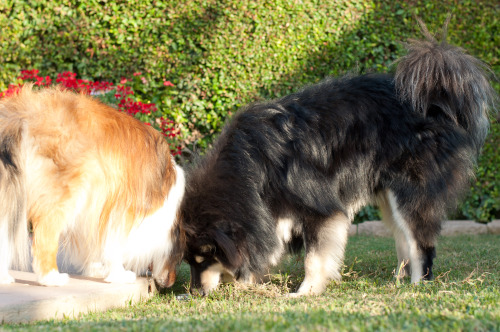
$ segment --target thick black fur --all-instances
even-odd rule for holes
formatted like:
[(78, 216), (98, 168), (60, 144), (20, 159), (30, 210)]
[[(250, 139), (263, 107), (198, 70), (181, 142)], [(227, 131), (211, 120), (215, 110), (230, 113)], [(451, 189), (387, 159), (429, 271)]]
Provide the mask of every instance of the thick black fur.
[[(247, 281), (266, 272), (274, 254), (282, 245), (276, 229), (278, 218), (291, 218), (294, 222), (293, 243), (304, 241), (306, 248), (306, 266), (308, 252), (319, 249), (320, 238), (335, 215), (350, 219), (364, 204), (376, 202), (390, 191), (395, 199), (398, 216), (402, 216), (416, 242), (425, 278), (431, 278), (436, 238), (440, 230), (440, 224), (449, 209), (453, 209), (469, 185), (476, 161), (488, 130), (488, 112), (492, 107), (493, 93), (480, 62), (460, 49), (434, 40), (424, 28), (427, 40), (410, 42), (409, 53), (399, 60), (395, 75), (377, 74), (329, 79), (277, 100), (251, 105), (239, 111), (225, 128), (211, 150), (188, 170), (186, 191), (181, 211), (186, 239), (185, 259), (192, 265), (192, 288), (203, 288), (200, 274), (212, 264), (221, 263), (225, 270), (239, 280)], [(203, 263), (197, 263), (195, 256), (203, 257)], [(327, 278), (339, 278), (335, 273)]]

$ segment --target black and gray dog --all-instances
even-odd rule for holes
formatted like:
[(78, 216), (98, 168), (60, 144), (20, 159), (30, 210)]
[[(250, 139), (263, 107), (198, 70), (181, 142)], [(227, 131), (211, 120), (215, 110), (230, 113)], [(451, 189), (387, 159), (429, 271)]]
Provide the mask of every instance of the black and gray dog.
[(494, 93), (486, 77), (487, 70), (482, 63), (459, 48), (435, 40), (422, 24), (426, 40), (409, 42), (407, 55), (399, 59), (395, 75), (377, 74), (329, 79), (277, 100), (250, 105), (239, 111), (225, 128), (211, 150), (188, 171), (186, 193), (180, 210), (185, 241), (184, 259), (191, 265), (191, 288), (205, 294), (214, 289), (222, 278), (230, 277), (243, 282), (259, 281), (272, 265), (277, 264), (290, 243), (300, 239), (305, 244), (305, 277), (296, 295), (318, 294), (324, 291), (329, 280), (339, 280), (349, 226), (356, 212), (369, 203), (377, 204), (381, 209), (384, 221), (394, 234), (399, 263), (408, 262), (412, 283), (432, 278), (432, 267), (440, 224), (449, 209), (454, 208), (469, 186), (477, 158), (489, 128), (488, 113), (493, 107)]

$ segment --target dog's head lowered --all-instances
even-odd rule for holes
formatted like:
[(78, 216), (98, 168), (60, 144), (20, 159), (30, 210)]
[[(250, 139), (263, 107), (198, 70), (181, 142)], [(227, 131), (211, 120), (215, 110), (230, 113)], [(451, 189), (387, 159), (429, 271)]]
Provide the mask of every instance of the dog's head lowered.
[(190, 292), (202, 295), (206, 295), (216, 288), (220, 281), (224, 282), (228, 281), (241, 279), (244, 262), (243, 257), (231, 234), (228, 234), (217, 228), (191, 233), (189, 230), (186, 234), (186, 249), (184, 259), (190, 264), (191, 273)]
[(182, 260), (185, 249), (185, 233), (179, 223), (176, 223), (176, 226), (172, 228), (170, 237), (172, 244), (171, 249), (167, 256), (163, 259), (154, 261), (149, 265), (149, 269), (152, 273), (157, 290), (161, 293), (172, 286), (176, 279), (176, 269)]
[(191, 292), (205, 295), (216, 288), (219, 282), (232, 280), (245, 281), (249, 280), (249, 254), (247, 236), (247, 228), (241, 223), (235, 221), (235, 215), (242, 210), (234, 207), (234, 187), (230, 179), (238, 179), (232, 176), (229, 165), (218, 165), (220, 149), (226, 143), (224, 135), (211, 152), (202, 159), (194, 162), (192, 168), (188, 169), (185, 195), (180, 209), (181, 223), (185, 236), (184, 260), (190, 264), (191, 270)]

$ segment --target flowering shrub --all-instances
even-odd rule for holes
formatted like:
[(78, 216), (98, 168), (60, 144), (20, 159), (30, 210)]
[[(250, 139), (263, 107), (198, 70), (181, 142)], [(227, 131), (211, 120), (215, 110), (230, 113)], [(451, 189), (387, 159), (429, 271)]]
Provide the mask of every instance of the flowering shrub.
[[(136, 81), (123, 78), (120, 83), (115, 85), (111, 82), (103, 81), (94, 81), (83, 79), (77, 79), (76, 74), (72, 72), (67, 71), (58, 74), (55, 82), (63, 88), (72, 90), (76, 92), (92, 95), (113, 106), (120, 111), (128, 114), (157, 129), (164, 135), (170, 146), (172, 154), (176, 156), (181, 154), (181, 146), (179, 138), (179, 130), (174, 122), (166, 118), (158, 109), (155, 103), (146, 103), (133, 97), (135, 92), (132, 87), (126, 84)], [(12, 96), (17, 93), (26, 82), (33, 82), (35, 86), (42, 87), (49, 87), (53, 82), (50, 76), (43, 77), (38, 75), (39, 71), (35, 69), (31, 70), (22, 70), (17, 83), (8, 85), (7, 90), (0, 92), (0, 98)], [(146, 79), (139, 73), (134, 73), (134, 78), (138, 77), (144, 84)], [(174, 85), (169, 81), (166, 81), (162, 84), (167, 87)]]
[(57, 75), (56, 82), (65, 88), (73, 90), (78, 92), (82, 92), (88, 94), (92, 94), (96, 92), (107, 92), (114, 89), (113, 85), (114, 84), (106, 81), (91, 81), (83, 79), (77, 79), (76, 74), (68, 71), (64, 72)]

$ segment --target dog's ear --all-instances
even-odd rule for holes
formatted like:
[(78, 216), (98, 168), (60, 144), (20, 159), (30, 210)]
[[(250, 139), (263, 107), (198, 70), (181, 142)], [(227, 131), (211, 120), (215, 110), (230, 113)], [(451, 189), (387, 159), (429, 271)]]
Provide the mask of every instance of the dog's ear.
[(225, 265), (235, 269), (242, 265), (243, 259), (240, 253), (233, 240), (226, 234), (218, 229), (214, 231), (213, 238), (217, 244), (217, 247), (223, 251), (224, 255), (223, 257), (216, 255), (223, 265)]

